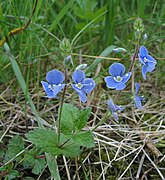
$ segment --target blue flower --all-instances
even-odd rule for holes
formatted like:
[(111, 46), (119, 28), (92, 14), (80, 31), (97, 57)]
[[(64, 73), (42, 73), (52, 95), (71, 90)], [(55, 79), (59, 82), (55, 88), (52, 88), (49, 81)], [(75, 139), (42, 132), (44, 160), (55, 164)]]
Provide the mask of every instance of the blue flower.
[(124, 108), (115, 104), (114, 103), (112, 99), (109, 99), (107, 102), (109, 109), (110, 109), (115, 120), (118, 121), (119, 118), (118, 117), (117, 112), (119, 111), (120, 112), (124, 110)]
[(123, 64), (119, 63), (113, 63), (109, 68), (109, 72), (111, 76), (109, 76), (105, 77), (105, 80), (107, 87), (111, 89), (122, 90), (126, 87), (125, 83), (129, 80), (131, 76), (131, 72), (129, 72), (124, 75), (125, 70), (125, 66)]
[(148, 55), (148, 51), (146, 47), (142, 46), (140, 48), (139, 58), (140, 62), (142, 65), (142, 75), (145, 81), (146, 79), (146, 73), (148, 72), (152, 72), (155, 68), (156, 63), (157, 63), (156, 61), (152, 56)]
[(72, 76), (72, 78), (75, 83), (76, 84), (72, 84), (73, 89), (78, 93), (80, 99), (83, 103), (87, 101), (87, 98), (86, 93), (90, 93), (94, 88), (95, 86), (95, 82), (92, 80), (94, 79), (88, 78), (85, 77), (85, 73), (84, 72), (80, 70), (76, 70), (76, 72), (75, 70)]
[(46, 97), (51, 98), (55, 98), (58, 93), (64, 88), (65, 84), (62, 84), (62, 83), (64, 80), (65, 79), (63, 73), (58, 70), (51, 70), (53, 71), (49, 71), (46, 76), (46, 81), (47, 79), (48, 83), (43, 81), (41, 81), (43, 87), (47, 95)]
[(140, 84), (139, 83), (135, 83), (135, 88), (136, 88), (134, 97), (134, 101), (137, 108), (141, 110), (142, 108), (142, 101), (144, 101), (144, 97), (138, 95), (139, 90), (140, 86)]

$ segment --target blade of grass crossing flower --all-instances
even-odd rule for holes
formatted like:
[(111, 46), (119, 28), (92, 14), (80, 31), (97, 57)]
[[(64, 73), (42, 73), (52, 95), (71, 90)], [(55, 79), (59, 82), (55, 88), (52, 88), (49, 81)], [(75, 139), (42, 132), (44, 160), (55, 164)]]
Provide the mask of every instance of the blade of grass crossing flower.
[[(90, 72), (90, 71), (96, 67), (97, 65), (103, 61), (105, 60), (103, 59), (98, 58), (96, 59), (95, 59), (93, 63), (86, 69), (86, 73)], [(112, 45), (111, 45), (105, 49), (99, 56), (103, 57), (107, 57), (113, 50), (116, 46)]]

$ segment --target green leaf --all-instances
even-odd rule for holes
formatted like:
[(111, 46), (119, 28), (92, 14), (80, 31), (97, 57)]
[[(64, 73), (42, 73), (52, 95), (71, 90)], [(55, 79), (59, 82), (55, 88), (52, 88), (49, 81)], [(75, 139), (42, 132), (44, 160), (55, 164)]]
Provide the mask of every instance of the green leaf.
[(71, 135), (67, 136), (68, 135), (61, 134), (60, 145), (58, 145), (57, 140), (57, 135), (54, 131), (47, 129), (36, 129), (36, 130), (29, 132), (30, 133), (26, 135), (27, 138), (34, 143), (37, 147), (41, 148), (44, 152), (49, 153), (52, 155), (62, 155), (75, 157), (76, 156), (81, 153), (80, 149), (80, 146), (76, 145), (76, 143), (72, 140)]
[[(88, 72), (92, 71), (92, 69), (94, 69), (97, 65), (103, 61), (104, 61), (104, 59), (96, 58), (98, 59), (94, 59), (96, 60), (87, 68), (86, 73), (90, 73)], [(113, 49), (117, 46), (111, 45), (107, 47), (99, 56), (103, 57), (107, 57), (113, 50)]]
[(53, 156), (50, 154), (46, 154), (46, 158), (49, 169), (52, 177), (57, 180), (61, 180), (58, 168), (58, 165), (56, 160), (57, 158), (57, 156)]
[(29, 151), (26, 151), (25, 156), (25, 158), (23, 162), (23, 166), (26, 168), (32, 167), (30, 168), (32, 168), (32, 172), (35, 174), (40, 174), (43, 169), (45, 168), (46, 162), (44, 158), (40, 158), (38, 157), (37, 159), (37, 156), (41, 155), (41, 151), (42, 152), (40, 149), (36, 148)]
[(32, 170), (32, 173), (37, 174), (37, 175), (41, 173), (41, 171), (45, 168), (46, 162), (44, 159), (35, 159), (34, 164), (34, 166)]
[(64, 104), (63, 106), (61, 118), (61, 132), (65, 134), (70, 134), (75, 130), (75, 126), (74, 123), (78, 117), (79, 113), (79, 110), (77, 108), (70, 104)]
[(77, 129), (80, 130), (85, 127), (86, 124), (90, 116), (91, 112), (91, 108), (84, 108), (86, 109), (81, 109), (83, 110), (79, 111), (79, 116), (78, 117), (74, 122)]
[(94, 138), (92, 132), (90, 131), (82, 131), (78, 133), (74, 136), (73, 135), (73, 139), (76, 143), (77, 144), (81, 146), (90, 147), (94, 147), (95, 146), (94, 142)]
[(19, 172), (15, 170), (11, 170), (7, 176), (6, 175), (7, 180), (11, 180), (14, 179), (19, 176)]
[[(11, 139), (10, 140), (8, 145), (8, 149), (5, 156), (5, 161), (7, 161), (14, 157), (23, 150), (24, 150), (25, 146), (24, 148), (24, 142), (20, 136), (17, 135), (15, 136)], [(21, 160), (21, 156), (17, 156), (19, 157), (15, 158), (16, 161), (20, 161)]]
[(26, 135), (27, 138), (31, 141), (38, 147), (42, 149), (43, 149), (43, 151), (50, 153), (54, 155), (58, 155), (61, 154), (57, 145), (57, 135), (54, 131), (47, 129), (37, 129), (33, 131), (31, 131), (27, 134)]

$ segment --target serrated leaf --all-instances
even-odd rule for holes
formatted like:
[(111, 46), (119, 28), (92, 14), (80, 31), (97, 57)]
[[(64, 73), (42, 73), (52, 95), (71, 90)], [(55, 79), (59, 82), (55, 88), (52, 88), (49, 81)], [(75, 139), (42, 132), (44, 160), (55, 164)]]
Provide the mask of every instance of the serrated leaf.
[[(24, 142), (20, 136), (17, 135), (15, 136), (10, 140), (8, 145), (8, 149), (5, 156), (5, 162), (9, 160), (14, 157), (23, 150), (24, 150), (25, 146), (24, 148)], [(21, 160), (21, 156), (17, 156), (19, 157), (15, 158), (16, 161), (20, 161)]]
[(57, 135), (54, 131), (47, 129), (37, 129), (33, 131), (31, 131), (27, 134), (26, 135), (27, 138), (31, 141), (38, 147), (42, 149), (43, 149), (43, 151), (50, 153), (54, 155), (59, 155), (60, 153), (59, 149), (57, 145)]
[(19, 172), (15, 170), (11, 170), (7, 176), (6, 175), (7, 180), (11, 180), (14, 179), (19, 176)]
[(76, 143), (77, 144), (81, 146), (90, 147), (94, 147), (95, 146), (94, 142), (94, 138), (92, 132), (90, 131), (82, 131), (73, 136), (73, 139)]
[(35, 158), (34, 165), (34, 166), (32, 170), (32, 173), (37, 174), (37, 175), (41, 173), (41, 171), (45, 168), (46, 162), (44, 159), (38, 159), (40, 158), (36, 159)]
[(80, 146), (76, 146), (76, 144), (72, 139), (70, 135), (69, 136), (62, 134), (61, 135), (60, 141), (60, 145), (58, 145), (57, 140), (57, 135), (54, 131), (46, 129), (36, 129), (36, 130), (29, 132), (30, 133), (26, 135), (27, 138), (34, 143), (37, 147), (41, 148), (44, 152), (49, 153), (52, 155), (62, 155), (75, 157), (76, 156), (80, 153)]
[(79, 114), (77, 118), (74, 123), (75, 123), (75, 125), (78, 131), (79, 130), (80, 130), (85, 127), (86, 124), (90, 116), (91, 112), (91, 108), (84, 108), (86, 109), (81, 109), (83, 110), (79, 111)]
[(79, 110), (77, 108), (70, 104), (64, 104), (63, 106), (61, 118), (61, 132), (65, 134), (71, 134), (75, 129), (75, 127), (74, 123), (77, 118), (79, 114)]
[(41, 158), (35, 158), (40, 155), (41, 155), (41, 151), (42, 152), (40, 149), (36, 148), (29, 151), (26, 151), (25, 156), (25, 158), (23, 162), (23, 166), (26, 168), (32, 167), (30, 168), (32, 168), (32, 172), (35, 174), (40, 174), (44, 167), (45, 167), (46, 163), (45, 159)]

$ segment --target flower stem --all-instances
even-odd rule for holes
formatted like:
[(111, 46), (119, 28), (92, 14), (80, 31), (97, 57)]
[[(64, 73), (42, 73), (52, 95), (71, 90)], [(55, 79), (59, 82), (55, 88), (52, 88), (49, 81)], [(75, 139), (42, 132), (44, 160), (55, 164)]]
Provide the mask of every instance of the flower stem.
[[(128, 72), (130, 72), (134, 73), (134, 65), (136, 58), (136, 57), (138, 53), (139, 44), (139, 40), (138, 40), (136, 45), (134, 55), (133, 53), (131, 64), (130, 64)], [(120, 90), (118, 94), (117, 94), (115, 99), (117, 99), (121, 96), (122, 92), (122, 89), (121, 92)]]
[(59, 115), (58, 120), (58, 145), (60, 143), (60, 139), (61, 129), (61, 120), (62, 112), (64, 101), (66, 91), (67, 87), (67, 81), (68, 77), (67, 74), (67, 70), (65, 67), (65, 81), (66, 85), (65, 86), (62, 94), (62, 98), (61, 102)]
[(138, 53), (139, 43), (137, 42), (135, 49), (135, 51), (133, 55), (132, 59), (128, 72), (132, 71), (133, 69), (134, 64), (136, 57)]

